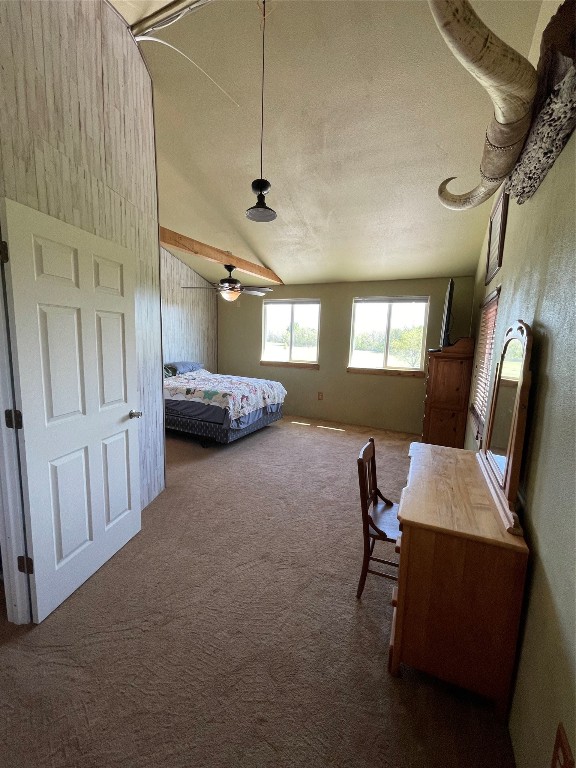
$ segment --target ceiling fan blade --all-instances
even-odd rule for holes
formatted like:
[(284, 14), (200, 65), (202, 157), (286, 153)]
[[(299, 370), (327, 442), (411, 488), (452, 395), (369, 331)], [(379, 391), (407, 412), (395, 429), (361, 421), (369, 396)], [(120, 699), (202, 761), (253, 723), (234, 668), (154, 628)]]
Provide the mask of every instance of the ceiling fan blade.
[(242, 290), (247, 291), (257, 291), (261, 293), (267, 292), (271, 292), (273, 289), (269, 287), (259, 286), (242, 286)]
[(265, 294), (264, 292), (256, 288), (244, 288), (240, 291), (243, 293), (249, 295), (264, 296)]
[(182, 286), (183, 289), (195, 289), (208, 290), (212, 290), (212, 288), (208, 288), (208, 286)]

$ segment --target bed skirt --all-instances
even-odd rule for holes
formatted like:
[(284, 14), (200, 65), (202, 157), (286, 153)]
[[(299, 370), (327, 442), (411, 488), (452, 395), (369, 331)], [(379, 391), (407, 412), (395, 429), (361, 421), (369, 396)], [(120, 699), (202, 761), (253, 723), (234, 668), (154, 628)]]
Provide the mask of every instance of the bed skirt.
[(183, 415), (165, 413), (165, 428), (177, 431), (199, 436), (208, 441), (212, 441), (223, 444), (227, 444), (258, 430), (282, 418), (282, 407), (274, 413), (268, 413), (264, 412), (259, 419), (241, 429), (235, 429), (215, 423), (204, 421)]

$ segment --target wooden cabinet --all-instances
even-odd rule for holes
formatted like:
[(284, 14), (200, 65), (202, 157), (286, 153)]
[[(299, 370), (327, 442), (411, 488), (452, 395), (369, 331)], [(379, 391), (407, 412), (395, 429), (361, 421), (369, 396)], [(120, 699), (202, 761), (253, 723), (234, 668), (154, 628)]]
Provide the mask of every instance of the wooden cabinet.
[(474, 342), (473, 338), (462, 338), (452, 345), (429, 353), (422, 442), (459, 448), (464, 446), (469, 394), (473, 364)]
[(403, 491), (398, 514), (402, 529), (398, 587), (396, 592), (389, 661), (390, 673), (399, 674), (399, 665), (403, 663), (494, 700), (501, 714), (508, 711), (528, 553), (524, 538), (507, 533), (474, 451), (413, 443), (410, 450), (411, 462), (408, 484)]

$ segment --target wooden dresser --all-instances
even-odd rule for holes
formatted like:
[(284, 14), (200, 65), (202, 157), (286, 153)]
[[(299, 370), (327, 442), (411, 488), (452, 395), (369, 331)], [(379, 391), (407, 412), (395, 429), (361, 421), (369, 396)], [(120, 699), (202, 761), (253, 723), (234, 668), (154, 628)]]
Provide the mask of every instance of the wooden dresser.
[(463, 448), (467, 418), (469, 393), (473, 367), (474, 339), (466, 337), (458, 340), (455, 344), (438, 350), (429, 352), (423, 427), (423, 442), (459, 448)]
[(399, 508), (401, 526), (399, 578), (394, 600), (395, 606), (390, 645), (389, 668), (392, 674), (399, 674), (399, 665), (403, 663), (492, 699), (502, 714), (508, 712), (528, 553), (524, 539), (507, 532), (490, 489), (474, 452), (413, 442), (410, 449), (411, 463), (407, 486), (403, 491)]

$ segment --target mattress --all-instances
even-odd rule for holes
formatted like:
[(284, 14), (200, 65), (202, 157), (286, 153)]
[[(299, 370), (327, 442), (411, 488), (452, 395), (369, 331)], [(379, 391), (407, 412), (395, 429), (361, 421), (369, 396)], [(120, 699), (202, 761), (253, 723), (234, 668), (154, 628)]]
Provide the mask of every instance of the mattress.
[(226, 429), (243, 429), (255, 423), (264, 416), (268, 416), (280, 412), (287, 391), (280, 382), (270, 380), (217, 374), (213, 374), (204, 369), (164, 378), (164, 393), (166, 416), (183, 417), (221, 426)]

